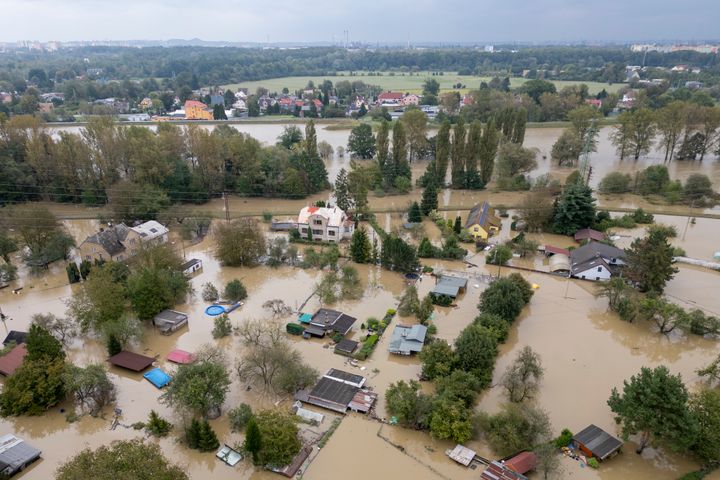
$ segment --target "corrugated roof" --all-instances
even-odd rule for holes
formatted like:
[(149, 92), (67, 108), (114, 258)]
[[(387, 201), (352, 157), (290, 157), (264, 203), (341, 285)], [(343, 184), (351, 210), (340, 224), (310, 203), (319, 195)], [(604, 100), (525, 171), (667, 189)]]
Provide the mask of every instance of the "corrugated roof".
[(493, 460), (481, 475), (481, 479), (488, 480), (527, 480), (527, 477), (508, 468), (499, 462)]
[(562, 254), (568, 256), (570, 255), (570, 251), (567, 249), (562, 248), (553, 246), (551, 245), (545, 245), (544, 249), (546, 254)]
[(181, 265), (181, 270), (186, 270), (198, 264), (202, 264), (202, 261), (199, 259), (191, 259)]
[(586, 448), (596, 457), (603, 460), (623, 446), (623, 442), (593, 424), (573, 436), (573, 441), (583, 445)]
[(346, 339), (342, 339), (335, 347), (335, 351), (337, 351), (350, 354), (354, 352), (358, 345), (358, 342), (352, 340)]
[(449, 450), (446, 452), (449, 457), (455, 461), (467, 467), (473, 460), (476, 455), (475, 451), (463, 446), (464, 445), (457, 444), (453, 450)]
[[(326, 377), (322, 377), (311, 391), (309, 396), (346, 406), (351, 402), (356, 393), (359, 389), (359, 387)], [(311, 404), (313, 402), (309, 400)]]
[(362, 386), (365, 382), (365, 378), (361, 375), (354, 374), (337, 369), (331, 368), (325, 375), (325, 376), (358, 386)]
[(549, 269), (551, 272), (564, 271), (570, 271), (571, 263), (570, 265), (570, 260), (567, 255), (558, 253), (557, 253), (549, 259)]

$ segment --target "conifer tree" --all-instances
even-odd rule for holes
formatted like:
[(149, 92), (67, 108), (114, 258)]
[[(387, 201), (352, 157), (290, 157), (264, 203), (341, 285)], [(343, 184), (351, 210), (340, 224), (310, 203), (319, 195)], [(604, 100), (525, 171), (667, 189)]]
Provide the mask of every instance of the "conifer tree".
[(438, 195), (437, 188), (434, 182), (430, 182), (424, 189), (420, 205), (423, 215), (427, 216), (432, 210), (437, 210), (438, 206)]
[(478, 169), (478, 162), (480, 150), (480, 144), (482, 137), (482, 127), (479, 121), (476, 121), (471, 124), (468, 135), (467, 142), (465, 149), (465, 183), (464, 187), (470, 189), (481, 189), (483, 186)]

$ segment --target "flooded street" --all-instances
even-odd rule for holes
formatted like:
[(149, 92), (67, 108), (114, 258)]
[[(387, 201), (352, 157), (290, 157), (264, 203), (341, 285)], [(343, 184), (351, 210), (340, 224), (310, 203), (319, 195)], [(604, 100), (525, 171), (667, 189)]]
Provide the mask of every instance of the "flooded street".
[[(606, 299), (595, 297), (595, 284), (535, 273), (521, 272), (531, 282), (540, 285), (529, 306), (515, 322), (497, 360), (493, 383), (497, 385), (504, 371), (522, 347), (530, 345), (541, 357), (546, 372), (536, 403), (548, 413), (556, 435), (565, 427), (577, 432), (592, 422), (614, 434), (618, 431), (606, 402), (612, 390), (644, 366), (666, 365), (674, 373), (679, 373), (691, 388), (699, 381), (694, 371), (708, 364), (720, 351), (717, 341), (693, 336), (664, 336), (654, 332), (648, 324), (628, 324), (607, 311)], [(105, 418), (84, 417), (70, 424), (58, 405), (43, 416), (0, 419), (0, 430), (15, 433), (43, 451), (43, 459), (17, 477), (25, 479), (50, 479), (58, 465), (81, 449), (144, 434), (124, 426), (146, 419), (152, 408), (177, 425), (170, 437), (157, 441), (170, 460), (183, 465), (192, 479), (279, 479), (275, 473), (258, 472), (246, 461), (232, 469), (214, 458), (214, 454), (188, 450), (180, 441), (182, 419), (157, 399), (161, 393), (140, 375), (112, 367), (108, 371), (118, 390), (117, 405), (122, 411), (121, 426), (111, 431), (112, 411), (105, 411)], [(312, 292), (323, 273), (286, 267), (222, 268), (214, 258), (212, 236), (195, 245), (175, 244), (176, 250), (203, 261), (203, 269), (191, 280), (196, 294), (174, 309), (189, 314), (189, 326), (167, 337), (149, 327), (134, 351), (158, 358), (156, 365), (171, 373), (176, 369), (164, 358), (174, 347), (193, 352), (208, 344), (221, 346), (227, 355), (233, 383), (223, 408), (223, 414), (243, 401), (255, 408), (288, 407), (292, 402), (255, 389), (247, 390), (234, 373), (234, 365), (242, 350), (238, 338), (212, 339), (213, 320), (203, 313), (207, 305), (199, 296), (203, 283), (212, 282), (219, 288), (236, 277), (242, 280), (250, 294), (244, 306), (229, 315), (235, 327), (250, 319), (272, 319), (262, 303), (278, 298), (297, 310)], [(452, 444), (433, 439), (426, 433), (391, 427), (353, 414), (346, 417), (325, 447), (318, 452), (303, 478), (314, 480), (333, 478), (340, 470), (347, 480), (368, 478), (478, 479), (480, 471), (461, 468), (443, 454)], [(0, 292), (0, 306), (9, 319), (3, 329), (26, 331), (34, 313), (65, 315), (65, 302), (80, 285), (68, 286), (64, 263), (57, 262), (41, 276), (31, 276), (17, 255), (13, 259), (21, 278)], [(388, 334), (384, 335), (372, 356), (356, 369), (329, 348), (331, 341), (288, 337), (307, 362), (321, 373), (332, 367), (366, 375), (369, 385), (378, 393), (377, 416), (386, 417), (384, 392), (392, 382), (419, 378), (421, 367), (417, 357), (398, 357), (387, 353)], [(578, 463), (564, 458), (562, 474), (557, 478), (671, 480), (697, 467), (690, 459), (650, 448), (639, 457), (629, 442), (620, 456), (603, 464), (599, 470), (581, 469)], [(388, 308), (395, 308), (406, 285), (401, 275), (363, 264), (357, 267), (365, 289), (363, 298), (331, 305), (358, 319), (348, 338), (362, 340), (361, 324), (371, 317), (382, 318)], [(687, 308), (700, 308), (709, 314), (720, 315), (720, 273), (680, 264), (678, 273), (665, 290), (668, 298)], [(656, 215), (655, 222), (675, 226), (679, 235), (670, 243), (684, 249), (690, 257), (709, 260), (720, 248), (720, 220), (700, 217), (691, 223), (687, 216)], [(428, 236), (436, 245), (442, 241), (440, 229), (428, 219), (416, 235), (404, 230), (402, 210), (421, 197), (417, 189), (406, 195), (377, 197), (370, 195), (370, 207), (379, 212), (377, 220), (382, 227), (409, 237)], [(460, 297), (455, 308), (436, 308), (433, 320), (438, 328), (438, 337), (452, 342), (477, 314), (478, 298), (486, 284), (471, 278), (467, 293)], [(519, 205), (522, 193), (485, 191), (445, 191), (439, 196), (444, 218), (466, 217), (468, 209), (486, 198), (496, 205)], [(326, 192), (307, 199), (295, 200), (232, 197), (229, 202), (231, 216), (273, 214), (279, 219), (294, 215), (302, 206), (328, 196)], [(610, 128), (602, 128), (598, 151), (592, 157), (594, 186), (609, 171), (632, 172), (663, 160), (658, 152), (639, 162), (617, 160), (607, 138)], [(486, 266), (482, 252), (468, 259), (475, 267), (456, 262), (427, 259), (422, 262), (440, 271), (505, 275), (519, 270)], [(69, 360), (79, 365), (106, 361), (105, 346), (94, 337), (75, 341), (68, 349)], [(720, 186), (720, 168), (714, 158), (702, 162), (670, 164), (671, 177), (683, 179), (693, 172), (704, 172)], [(561, 129), (541, 128), (527, 130), (526, 146), (536, 147), (547, 156)], [(272, 144), (285, 125), (234, 124), (239, 129)], [(97, 220), (63, 220), (64, 225), (78, 243), (98, 228)], [(476, 409), (495, 413), (504, 399), (500, 388), (494, 387), (483, 393)], [(230, 432), (226, 415), (210, 422), (222, 443), (242, 442), (242, 435)], [(637, 196), (598, 200), (606, 207), (653, 207)], [(318, 128), (318, 139), (344, 147), (349, 131)], [(529, 238), (561, 248), (575, 245), (571, 238), (548, 234), (528, 234)], [(618, 247), (628, 247), (634, 237), (644, 234), (644, 226), (633, 229), (615, 229)], [(559, 180), (571, 172), (539, 157), (537, 174), (548, 172)], [(187, 207), (221, 217), (224, 206), (220, 198), (204, 205)], [(56, 207), (67, 217), (87, 215), (89, 210), (71, 204)], [(546, 261), (540, 256), (512, 260), (518, 265), (542, 268)], [(348, 168), (348, 157), (328, 162), (331, 181), (340, 168)], [(496, 457), (482, 441), (474, 440), (467, 445), (486, 457)], [(425, 275), (417, 285), (421, 297), (432, 289), (434, 278)], [(503, 241), (514, 235), (507, 217), (497, 241)], [(302, 310), (313, 313), (321, 304), (314, 296)], [(333, 415), (328, 415), (316, 434), (327, 429)], [(416, 319), (395, 317), (393, 323), (414, 323)], [(687, 214), (686, 207), (662, 207), (670, 211)], [(416, 176), (425, 169), (422, 161), (413, 167)], [(276, 319), (285, 324), (293, 317)], [(102, 210), (91, 210), (93, 217)], [(23, 287), (16, 295), (11, 290)]]

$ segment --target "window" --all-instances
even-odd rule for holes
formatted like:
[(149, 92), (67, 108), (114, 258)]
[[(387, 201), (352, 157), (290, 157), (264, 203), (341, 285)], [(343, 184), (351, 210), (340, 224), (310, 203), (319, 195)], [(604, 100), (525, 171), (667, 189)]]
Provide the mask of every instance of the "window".
[(595, 280), (598, 281), (600, 280), (600, 277), (596, 277)]
[(328, 233), (329, 236), (335, 236), (335, 231), (331, 230), (329, 230)]
[(479, 227), (475, 226), (474, 229), (475, 232), (479, 232)]
[(317, 235), (321, 236), (323, 235), (323, 231), (322, 230), (312, 229), (313, 235)]
[(602, 267), (597, 267), (597, 271), (600, 272), (602, 272)]
[(322, 220), (320, 219), (315, 219), (313, 222), (314, 225), (322, 225)]
[(307, 228), (302, 228), (301, 232), (304, 234), (307, 234), (308, 230)]

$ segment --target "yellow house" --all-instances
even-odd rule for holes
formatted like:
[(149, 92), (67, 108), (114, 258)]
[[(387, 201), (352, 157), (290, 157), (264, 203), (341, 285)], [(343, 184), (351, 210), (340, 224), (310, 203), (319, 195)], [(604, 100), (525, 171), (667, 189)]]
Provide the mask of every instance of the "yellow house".
[(468, 216), (465, 226), (465, 230), (475, 239), (479, 239), (486, 240), (500, 230), (501, 226), (501, 220), (495, 216), (495, 212), (486, 201), (473, 207)]
[(187, 100), (184, 105), (185, 113), (185, 118), (189, 120), (213, 120), (213, 113), (207, 109), (207, 106), (203, 103), (198, 101), (192, 100)]

